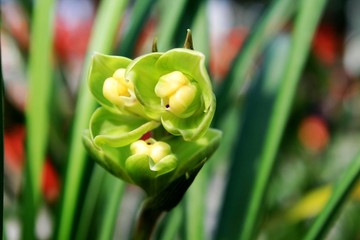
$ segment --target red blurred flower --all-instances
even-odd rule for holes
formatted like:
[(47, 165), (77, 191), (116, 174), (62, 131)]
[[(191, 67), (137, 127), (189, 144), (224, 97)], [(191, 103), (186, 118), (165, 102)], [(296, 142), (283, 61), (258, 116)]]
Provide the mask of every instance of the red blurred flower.
[(51, 203), (55, 202), (58, 198), (60, 191), (60, 184), (58, 174), (56, 170), (49, 160), (47, 159), (44, 164), (43, 168), (42, 177), (42, 189), (44, 196), (47, 201)]
[[(9, 181), (14, 181), (17, 183), (11, 185), (15, 187), (14, 192), (16, 193), (20, 190), (19, 184), (24, 167), (25, 157), (24, 147), (25, 141), (25, 127), (21, 125), (18, 125), (4, 131), (4, 152), (5, 166), (7, 172), (8, 170)], [(60, 182), (58, 174), (55, 169), (50, 160), (48, 158), (44, 164), (42, 174), (42, 192), (47, 202), (52, 203), (57, 200), (60, 192)]]
[(8, 130), (5, 130), (4, 137), (4, 153), (5, 163), (10, 170), (15, 172), (20, 174), (23, 166), (24, 156), (24, 150), (25, 128), (22, 126), (18, 125)]
[(66, 20), (60, 17), (56, 18), (55, 30), (54, 43), (55, 51), (60, 60), (67, 61), (72, 58), (81, 59), (85, 56), (91, 32), (92, 21), (90, 20), (85, 21), (85, 20), (77, 22), (71, 24)]
[(229, 33), (223, 40), (221, 44), (217, 43), (211, 48), (212, 52), (211, 51), (210, 66), (210, 70), (215, 79), (223, 79), (228, 72), (234, 59), (239, 51), (248, 32), (247, 29), (241, 28), (233, 28)]
[(332, 65), (336, 60), (339, 57), (340, 51), (341, 38), (337, 34), (333, 26), (329, 24), (321, 24), (317, 30), (316, 32), (312, 43), (313, 51), (316, 57), (323, 63), (327, 65)]
[(310, 116), (303, 119), (303, 120), (300, 125), (298, 132), (298, 137), (303, 146), (307, 149), (313, 152), (319, 152), (323, 150), (326, 146), (329, 140), (329, 134), (327, 126), (324, 120), (321, 118), (317, 116)]

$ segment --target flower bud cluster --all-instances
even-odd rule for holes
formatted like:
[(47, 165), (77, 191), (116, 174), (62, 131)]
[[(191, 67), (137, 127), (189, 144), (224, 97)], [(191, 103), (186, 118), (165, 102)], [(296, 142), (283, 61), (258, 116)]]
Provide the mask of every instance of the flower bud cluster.
[(198, 169), (215, 150), (220, 140), (221, 134), (218, 130), (209, 129), (215, 110), (215, 99), (212, 89), (210, 80), (205, 67), (205, 58), (203, 54), (194, 50), (177, 48), (163, 53), (157, 52), (144, 55), (132, 60), (124, 57), (94, 54), (88, 78), (88, 84), (93, 95), (101, 106), (94, 112), (90, 120), (89, 129), (85, 131), (83, 139), (85, 146), (99, 164), (116, 176), (128, 182), (136, 184), (142, 188), (151, 196), (156, 195), (165, 190), (174, 181), (181, 178), (190, 172), (194, 168)]

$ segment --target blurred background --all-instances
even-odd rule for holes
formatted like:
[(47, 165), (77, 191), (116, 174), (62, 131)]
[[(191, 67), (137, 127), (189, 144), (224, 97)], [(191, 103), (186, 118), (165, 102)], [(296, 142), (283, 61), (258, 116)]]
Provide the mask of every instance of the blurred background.
[[(331, 195), (332, 186), (349, 165), (359, 150), (360, 138), (360, 0), (328, 0), (314, 32), (296, 89), (291, 99), (292, 103), (276, 154), (266, 192), (261, 203), (262, 212), (254, 239), (301, 239)], [(216, 113), (214, 127), (224, 130), (224, 137), (219, 150), (210, 160), (200, 178), (204, 193), (198, 201), (203, 209), (201, 222), (202, 239), (221, 239), (222, 222), (234, 222), (226, 207), (235, 212), (245, 208), (241, 193), (238, 200), (230, 193), (234, 191), (249, 193), (253, 185), (249, 184), (244, 187), (247, 179), (257, 179), (257, 166), (251, 176), (245, 176), (246, 161), (254, 163), (261, 144), (267, 133), (267, 117), (271, 112), (270, 104), (282, 81), (271, 80), (269, 71), (283, 71), (286, 65), (283, 55), (289, 52), (296, 11), (290, 8), (272, 30), (273, 34), (267, 37), (252, 58), (241, 85), (234, 91), (237, 95)], [(250, 46), (252, 32), (256, 31), (258, 23), (272, 5), (281, 1), (246, 0), (170, 1), (144, 1), (141, 9), (139, 1), (127, 1), (124, 12), (117, 25), (110, 53), (117, 55), (125, 55), (132, 58), (151, 51), (152, 40), (156, 37), (159, 43), (159, 51), (165, 51), (172, 47), (182, 47), (187, 28), (192, 28), (195, 50), (202, 50), (207, 57), (209, 73), (221, 107), (225, 82), (234, 77), (242, 51)], [(50, 77), (51, 87), (37, 91), (50, 91), (46, 106), (49, 122), (40, 179), (41, 198), (35, 216), (35, 239), (53, 239), (58, 231), (65, 185), (69, 166), (68, 162), (74, 121), (80, 86), (84, 80), (87, 54), (93, 31), (98, 11), (103, 0), (54, 0), (54, 9), (48, 22), (52, 36), (50, 58), (46, 66), (51, 66)], [(4, 238), (9, 239), (20, 239), (24, 229), (24, 202), (26, 198), (27, 179), (25, 175), (28, 158), (27, 118), (26, 111), (29, 94), (29, 77), (31, 57), (31, 34), (34, 30), (33, 17), (41, 6), (42, 1), (20, 0), (1, 0), (1, 63), (4, 86)], [(358, 182), (325, 239), (360, 239), (360, 182)], [(127, 185), (122, 187), (111, 232), (111, 239), (127, 239), (131, 231), (134, 218), (143, 193), (134, 186)], [(191, 212), (187, 194), (181, 204), (165, 217), (156, 239), (164, 238), (168, 224), (174, 227), (173, 239), (193, 239), (188, 231), (187, 220), (197, 213)], [(87, 159), (84, 165), (77, 190), (71, 239), (81, 239), (75, 229), (79, 229), (87, 194), (95, 189), (91, 184), (96, 166), (93, 160)], [(104, 179), (100, 181), (94, 203), (87, 218), (86, 232), (82, 236), (98, 236), (108, 194), (100, 186), (113, 186), (113, 178), (108, 184)], [(164, 26), (168, 21), (173, 23), (173, 18), (168, 19), (170, 8), (182, 8), (176, 21), (170, 29)], [(237, 177), (245, 181), (235, 187), (231, 179)], [(234, 223), (235, 235), (241, 231), (241, 226)], [(131, 33), (134, 37), (131, 43), (126, 42)], [(199, 36), (207, 36), (204, 41), (197, 41)], [(205, 21), (197, 21), (197, 16), (204, 17)]]

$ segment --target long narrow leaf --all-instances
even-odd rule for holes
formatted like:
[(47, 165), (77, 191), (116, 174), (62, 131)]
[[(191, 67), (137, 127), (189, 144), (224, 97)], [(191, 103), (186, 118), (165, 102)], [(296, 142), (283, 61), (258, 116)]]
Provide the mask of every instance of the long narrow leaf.
[(112, 239), (113, 234), (116, 221), (118, 214), (118, 210), (120, 206), (120, 202), (119, 200), (123, 194), (125, 186), (125, 184), (122, 180), (118, 179), (108, 173), (105, 177), (104, 185), (104, 189), (106, 193), (103, 194), (107, 207), (104, 208), (104, 214), (102, 218), (99, 230), (100, 231), (98, 239), (104, 239), (102, 240)]
[(240, 91), (243, 84), (257, 56), (262, 50), (266, 44), (283, 26), (287, 21), (295, 9), (297, 1), (287, 0), (277, 0), (272, 2), (268, 9), (258, 21), (251, 33), (240, 50), (236, 58), (232, 64), (231, 69), (221, 85), (217, 91), (217, 108), (219, 111), (215, 114), (214, 123), (215, 127), (219, 125), (219, 120), (229, 106), (234, 106), (234, 101)]
[(98, 51), (102, 53), (110, 53), (119, 22), (123, 14), (128, 2), (127, 0), (105, 0), (101, 2), (96, 19), (86, 59), (84, 66), (84, 70), (82, 74), (82, 79), (78, 102), (76, 108), (76, 114), (73, 125), (73, 130), (71, 138), (71, 143), (69, 152), (68, 165), (65, 180), (63, 197), (59, 222), (58, 239), (70, 239), (71, 229), (73, 225), (73, 221), (78, 195), (80, 183), (83, 176), (86, 156), (86, 152), (82, 144), (81, 137), (83, 130), (87, 127), (90, 116), (95, 107), (95, 102), (88, 89), (86, 80), (88, 68), (90, 64), (90, 58), (94, 51)]
[[(207, 239), (205, 236), (205, 218), (207, 190), (208, 176), (208, 166), (206, 165), (200, 172), (195, 179), (191, 186), (188, 190), (185, 196), (185, 221), (186, 239)], [(207, 1), (202, 1), (199, 7), (192, 26), (192, 31), (194, 47), (195, 50), (200, 51), (205, 54), (208, 63), (209, 53), (209, 38), (208, 34), (209, 34), (207, 22), (207, 13), (206, 9), (207, 5)]]
[(208, 239), (205, 236), (205, 219), (206, 199), (206, 195), (208, 170), (205, 166), (199, 173), (185, 195), (186, 197), (185, 209), (186, 215), (185, 227), (186, 231), (186, 239)]
[(27, 155), (24, 192), (23, 215), (23, 235), (30, 239), (34, 237), (35, 225), (37, 210), (41, 197), (41, 180), (43, 163), (46, 152), (48, 139), (49, 117), (48, 111), (49, 105), (50, 95), (52, 84), (52, 66), (51, 59), (53, 36), (54, 0), (40, 0), (34, 6), (34, 12), (32, 21), (32, 25), (29, 66), (29, 82), (28, 99), (26, 111), (26, 125), (27, 135), (26, 139)]
[[(159, 8), (161, 9), (160, 22), (157, 35), (158, 37), (158, 46), (160, 51), (164, 51), (169, 49), (172, 47), (175, 34), (176, 34), (177, 27), (181, 19), (181, 17), (186, 6), (188, 0), (184, 0), (172, 1), (163, 0), (159, 2)], [(185, 33), (185, 28), (184, 31)]]
[(178, 206), (171, 210), (171, 211), (167, 217), (167, 220), (164, 228), (160, 238), (158, 239), (165, 240), (172, 239), (176, 239), (177, 236), (183, 219), (183, 212), (181, 207), (180, 206), (182, 205), (178, 205)]
[(128, 31), (125, 34), (120, 42), (119, 55), (121, 56), (132, 57), (134, 49), (136, 45), (138, 37), (145, 24), (147, 19), (151, 13), (152, 7), (156, 2), (156, 0), (136, 0), (133, 8), (130, 19)]
[(295, 92), (296, 87), (305, 63), (306, 58), (308, 55), (313, 34), (322, 14), (326, 1), (322, 0), (316, 2), (309, 0), (303, 0), (300, 5), (299, 11), (295, 21), (294, 31), (292, 37), (292, 44), (288, 62), (286, 66), (286, 70), (279, 93), (275, 102), (268, 130), (265, 132), (266, 136), (263, 149), (260, 158), (260, 163), (253, 191), (251, 195), (250, 205), (246, 215), (246, 221), (240, 238), (246, 240), (251, 239), (255, 232), (264, 196), (274, 162), (274, 161), (290, 110), (291, 105)]
[(105, 170), (101, 167), (97, 165), (93, 167), (93, 170), (91, 176), (90, 182), (88, 186), (88, 190), (87, 190), (83, 206), (79, 220), (79, 224), (77, 230), (75, 239), (80, 240), (84, 240), (88, 239), (88, 231), (90, 226), (97, 200), (98, 200), (100, 190), (103, 182), (104, 176), (106, 174)]
[(305, 238), (307, 240), (323, 239), (331, 226), (336, 216), (341, 208), (345, 203), (349, 195), (360, 177), (360, 151), (352, 161), (349, 165), (346, 170), (343, 174), (341, 179), (340, 179), (335, 187), (333, 192), (328, 202), (320, 214), (316, 219)]
[(197, 12), (196, 16), (194, 17), (191, 29), (192, 31), (192, 36), (194, 47), (194, 49), (203, 53), (206, 57), (206, 64), (208, 64), (210, 56), (210, 50), (209, 33), (208, 16), (207, 11), (208, 1), (203, 0), (200, 5)]
[[(284, 72), (284, 66), (287, 60), (289, 45), (289, 36), (278, 36), (269, 46), (268, 50), (265, 53), (264, 62), (262, 66), (262, 70), (252, 82), (253, 83), (250, 89), (245, 102), (244, 111), (240, 113), (243, 119), (243, 123), (239, 130), (238, 138), (235, 146), (229, 171), (229, 178), (221, 213), (219, 223), (217, 235), (217, 239), (236, 239), (242, 229), (241, 227), (247, 221), (246, 216), (246, 210), (250, 204), (250, 196), (253, 186), (254, 179), (258, 176), (255, 168), (260, 164), (258, 160), (261, 153), (264, 142), (264, 134), (268, 128), (276, 96), (282, 83), (281, 78)], [(277, 58), (277, 62), (272, 60)]]
[(27, 14), (31, 16), (33, 9), (33, 4), (31, 0), (21, 0), (18, 2), (20, 2), (25, 10), (26, 10)]

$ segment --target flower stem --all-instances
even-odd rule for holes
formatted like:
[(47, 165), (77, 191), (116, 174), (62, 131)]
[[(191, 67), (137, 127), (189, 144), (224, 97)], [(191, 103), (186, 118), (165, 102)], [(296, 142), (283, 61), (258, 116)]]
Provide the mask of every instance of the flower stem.
[(163, 213), (163, 212), (165, 212), (158, 208), (154, 208), (145, 203), (142, 206), (138, 217), (135, 231), (133, 236), (133, 240), (150, 240), (153, 233), (160, 217)]

